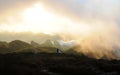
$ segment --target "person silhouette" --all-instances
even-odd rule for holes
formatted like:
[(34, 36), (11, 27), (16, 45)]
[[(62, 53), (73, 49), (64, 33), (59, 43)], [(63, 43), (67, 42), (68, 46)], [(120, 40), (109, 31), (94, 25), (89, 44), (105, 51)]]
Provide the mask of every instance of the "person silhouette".
[(59, 54), (63, 52), (61, 50), (57, 48), (57, 54)]
[(57, 53), (59, 53), (59, 49), (57, 47)]

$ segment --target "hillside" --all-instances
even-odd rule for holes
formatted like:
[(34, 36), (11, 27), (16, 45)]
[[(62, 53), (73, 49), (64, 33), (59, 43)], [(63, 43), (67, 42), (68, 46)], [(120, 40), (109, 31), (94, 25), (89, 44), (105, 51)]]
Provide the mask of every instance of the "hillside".
[(13, 41), (12, 41), (8, 43), (6, 42), (2, 42), (1, 40), (0, 45), (0, 52), (1, 54), (12, 53), (16, 53), (23, 52), (21, 53), (26, 52), (38, 53), (41, 52), (52, 53), (56, 53), (57, 48), (60, 48), (57, 46), (60, 46), (58, 42), (54, 42), (54, 44), (49, 40), (45, 41), (43, 44), (39, 44), (33, 41), (32, 40), (30, 44), (26, 42), (19, 40), (15, 40)]
[(120, 75), (120, 61), (118, 60), (110, 60), (112, 61), (106, 60), (98, 60), (86, 57), (87, 56), (79, 55), (63, 54), (45, 53), (40, 53), (36, 54), (32, 53), (13, 53), (15, 54), (11, 54), (1, 55), (0, 53), (0, 61), (1, 59), (0, 66), (0, 75)]
[(9, 48), (9, 44), (7, 42), (1, 41), (0, 44), (0, 53), (6, 53), (10, 52)]
[(14, 51), (17, 51), (18, 49), (18, 51), (22, 49), (31, 48), (33, 48), (33, 46), (23, 41), (17, 40), (15, 40), (9, 43), (9, 48)]
[(46, 40), (44, 43), (40, 44), (40, 47), (54, 47), (54, 42), (50, 40)]

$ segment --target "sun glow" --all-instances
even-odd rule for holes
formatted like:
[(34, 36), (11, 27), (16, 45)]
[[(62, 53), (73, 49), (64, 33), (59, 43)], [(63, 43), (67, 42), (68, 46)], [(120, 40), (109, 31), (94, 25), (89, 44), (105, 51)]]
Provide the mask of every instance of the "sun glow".
[[(37, 32), (41, 31), (45, 33), (62, 32), (60, 31), (66, 30), (67, 33), (67, 31), (70, 32), (77, 32), (76, 29), (80, 31), (82, 34), (84, 31), (84, 35), (86, 30), (87, 33), (89, 29), (90, 31), (90, 29), (89, 25), (83, 24), (81, 22), (81, 24), (73, 22), (70, 18), (64, 16), (60, 16), (56, 14), (45, 9), (44, 5), (40, 4), (36, 4), (34, 5), (30, 8), (26, 9), (22, 14), (24, 22), (25, 23), (29, 25), (29, 29), (36, 33)], [(82, 29), (77, 29), (80, 28)]]
[(36, 4), (34, 5), (30, 8), (27, 9), (21, 14), (23, 19), (24, 24), (26, 24), (28, 29), (31, 31), (35, 32), (35, 33), (39, 32), (50, 33), (54, 30), (53, 27), (54, 24), (50, 24), (57, 21), (55, 20), (59, 18), (55, 15), (46, 10), (45, 11), (44, 5), (40, 4)]
[(19, 13), (20, 19), (21, 19), (20, 22), (15, 20), (17, 20), (17, 19), (13, 17), (12, 18), (8, 18), (10, 22), (10, 23), (8, 24), (12, 26), (9, 26), (6, 24), (2, 30), (6, 30), (4, 28), (7, 28), (7, 31), (18, 32), (27, 32), (25, 31), (29, 32), (28, 31), (35, 33), (42, 33), (40, 32), (48, 34), (57, 33), (67, 33), (80, 34), (78, 33), (83, 34), (87, 34), (91, 32), (92, 32), (93, 28), (94, 27), (92, 27), (87, 23), (78, 22), (74, 22), (71, 18), (67, 16), (63, 16), (59, 15), (58, 14), (53, 12), (49, 10), (48, 11), (46, 7), (45, 9), (45, 5), (41, 4), (35, 4), (30, 7)]
[(43, 5), (41, 4), (36, 4), (34, 5), (30, 8), (27, 9), (22, 13), (23, 19), (25, 22), (36, 24), (37, 22), (39, 25), (40, 22), (45, 23), (52, 22), (56, 20), (56, 18), (55, 20), (56, 16), (48, 11), (46, 10), (45, 9)]

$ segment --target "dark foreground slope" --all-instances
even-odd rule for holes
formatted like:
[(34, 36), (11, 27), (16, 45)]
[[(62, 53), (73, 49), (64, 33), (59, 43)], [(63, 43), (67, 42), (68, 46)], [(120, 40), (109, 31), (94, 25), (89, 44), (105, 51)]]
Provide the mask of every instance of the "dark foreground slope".
[(45, 53), (40, 53), (36, 54), (30, 53), (17, 53), (12, 54), (0, 55), (0, 75), (120, 75), (120, 61), (114, 60), (110, 61), (106, 60), (98, 60), (90, 58), (88, 58), (84, 56), (71, 55), (65, 54), (61, 54)]

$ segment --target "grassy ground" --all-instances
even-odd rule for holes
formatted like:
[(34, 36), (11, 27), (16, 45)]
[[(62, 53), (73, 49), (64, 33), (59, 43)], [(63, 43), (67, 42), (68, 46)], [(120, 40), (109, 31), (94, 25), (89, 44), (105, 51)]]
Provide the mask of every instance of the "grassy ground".
[(40, 53), (36, 54), (30, 53), (15, 53), (11, 54), (7, 54), (3, 55), (1, 53), (0, 58), (0, 75), (120, 75), (120, 61), (114, 60), (110, 61), (106, 60), (98, 60), (86, 57), (82, 55), (76, 55), (64, 54), (46, 53)]

